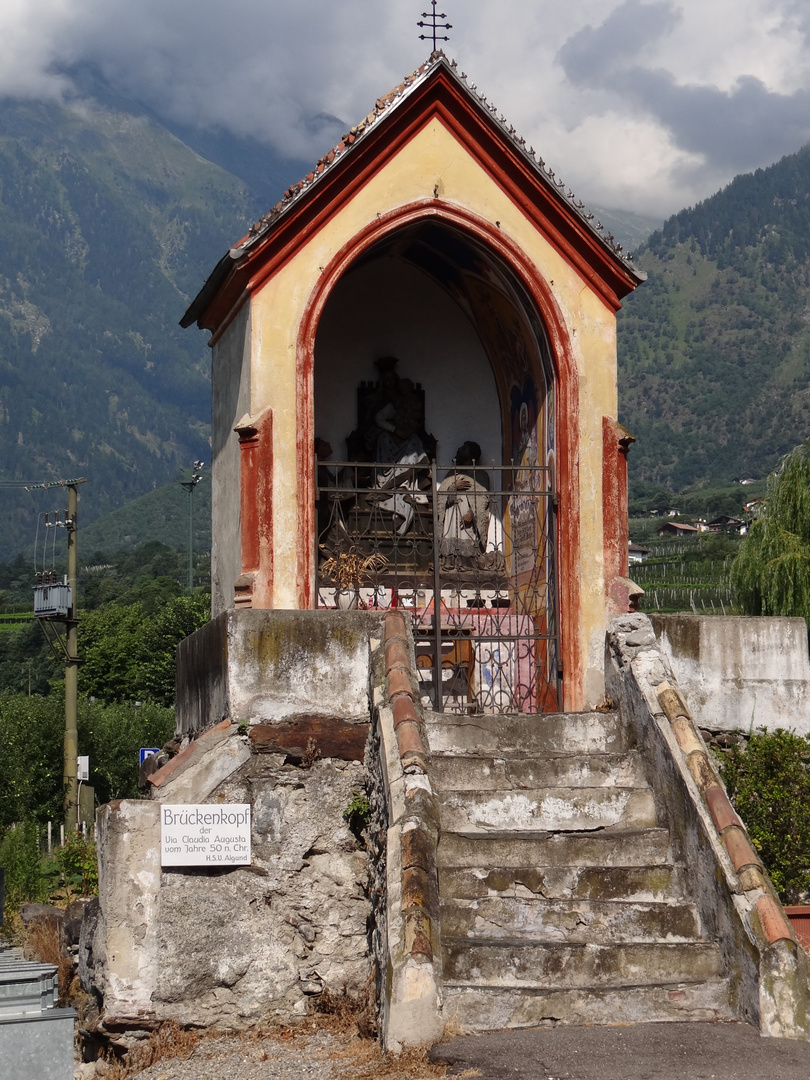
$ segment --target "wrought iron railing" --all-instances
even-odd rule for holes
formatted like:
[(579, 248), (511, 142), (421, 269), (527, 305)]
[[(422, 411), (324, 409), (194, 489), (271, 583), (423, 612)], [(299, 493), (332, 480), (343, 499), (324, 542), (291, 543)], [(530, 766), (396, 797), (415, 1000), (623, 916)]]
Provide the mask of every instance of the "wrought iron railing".
[(434, 463), (394, 464), (319, 461), (317, 496), (317, 603), (319, 607), (407, 608), (412, 616), (422, 703), (433, 710), (469, 713), (551, 712), (560, 709), (554, 509), (556, 504), (552, 470), (544, 466), (441, 467)]

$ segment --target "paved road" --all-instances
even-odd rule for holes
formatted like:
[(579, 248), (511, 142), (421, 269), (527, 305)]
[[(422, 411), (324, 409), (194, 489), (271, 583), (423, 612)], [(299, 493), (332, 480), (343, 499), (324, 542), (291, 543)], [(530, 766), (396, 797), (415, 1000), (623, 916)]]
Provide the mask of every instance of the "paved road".
[(568, 1027), (497, 1032), (456, 1037), (431, 1049), (430, 1060), (449, 1064), (448, 1075), (480, 1076), (482, 1080), (810, 1080), (810, 1043), (762, 1038), (756, 1028), (742, 1023), (697, 1023), (692, 1022), (601, 1027)]

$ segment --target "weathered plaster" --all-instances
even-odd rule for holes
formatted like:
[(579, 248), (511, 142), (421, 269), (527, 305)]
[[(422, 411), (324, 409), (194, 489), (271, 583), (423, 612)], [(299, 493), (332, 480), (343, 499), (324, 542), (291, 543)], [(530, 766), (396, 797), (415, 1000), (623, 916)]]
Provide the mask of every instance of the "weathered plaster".
[(651, 621), (663, 652), (668, 658), (700, 726), (713, 731), (754, 730), (760, 727), (793, 729), (799, 734), (810, 734), (810, 664), (806, 622), (802, 618), (674, 615), (651, 615)]
[(241, 571), (240, 524), (240, 470), (238, 440), (232, 429), (250, 408), (250, 365), (247, 361), (251, 330), (250, 306), (245, 305), (225, 333), (214, 351), (212, 363), (212, 549), (211, 553), (212, 611), (214, 615), (232, 606), (234, 584)]
[(381, 622), (381, 615), (363, 612), (278, 611), (244, 608), (225, 612), (179, 644), (178, 658), (176, 725), (178, 734), (192, 734), (226, 717), (234, 722), (276, 720), (295, 715), (338, 716), (368, 724), (368, 634)]
[[(435, 118), (370, 178), (359, 195), (342, 207), (251, 297), (251, 412), (271, 407), (274, 415), (274, 534), (287, 540), (277, 546), (272, 607), (297, 607), (299, 551), (290, 538), (298, 536), (301, 468), (296, 451), (301, 428), (312, 429), (312, 418), (297, 415), (297, 343), (300, 324), (323, 269), (351, 239), (380, 215), (420, 199), (431, 198), (435, 184), (441, 183), (442, 203), (461, 206), (497, 226), (503, 236), (519, 248), (550, 286), (567, 329), (578, 370), (581, 437), (578, 455), (580, 514), (590, 527), (580, 530), (581, 556), (578, 577), (581, 624), (579, 641), (572, 643), (591, 671), (580, 683), (569, 685), (569, 707), (597, 701), (601, 695), (601, 659), (595, 636), (603, 632), (605, 615), (602, 520), (602, 416), (616, 414), (616, 354), (614, 314), (589, 286), (440, 120)], [(566, 416), (558, 416), (558, 424), (565, 424)]]

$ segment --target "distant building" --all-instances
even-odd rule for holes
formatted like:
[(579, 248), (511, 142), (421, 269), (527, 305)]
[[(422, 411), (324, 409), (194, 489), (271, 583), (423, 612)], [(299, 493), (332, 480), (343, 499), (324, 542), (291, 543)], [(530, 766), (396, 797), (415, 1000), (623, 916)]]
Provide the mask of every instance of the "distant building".
[(650, 553), (650, 549), (631, 542), (628, 544), (628, 560), (630, 564), (642, 563)]
[(742, 519), (726, 515), (721, 515), (706, 524), (707, 531), (714, 533), (735, 533), (743, 536), (747, 530), (747, 523)]
[(700, 530), (695, 526), (687, 524), (681, 524), (668, 521), (660, 526), (657, 531), (659, 535), (688, 535), (697, 534)]

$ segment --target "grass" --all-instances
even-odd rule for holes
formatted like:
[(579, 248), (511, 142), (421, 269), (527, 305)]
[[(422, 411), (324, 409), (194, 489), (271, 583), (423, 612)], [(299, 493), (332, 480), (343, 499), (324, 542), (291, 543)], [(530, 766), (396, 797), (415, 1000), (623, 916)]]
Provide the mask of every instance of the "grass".
[(198, 1033), (184, 1029), (174, 1020), (164, 1022), (157, 1030), (153, 1032), (145, 1043), (134, 1047), (124, 1058), (119, 1058), (110, 1052), (106, 1058), (107, 1070), (104, 1074), (106, 1080), (125, 1080), (163, 1060), (175, 1058), (189, 1058), (202, 1040)]
[(73, 972), (73, 962), (71, 956), (65, 951), (63, 936), (55, 919), (38, 919), (23, 931), (23, 944), (24, 954), (29, 958), (37, 958), (41, 963), (54, 964), (57, 968), (59, 1000), (61, 1004), (67, 1004), (71, 996)]

